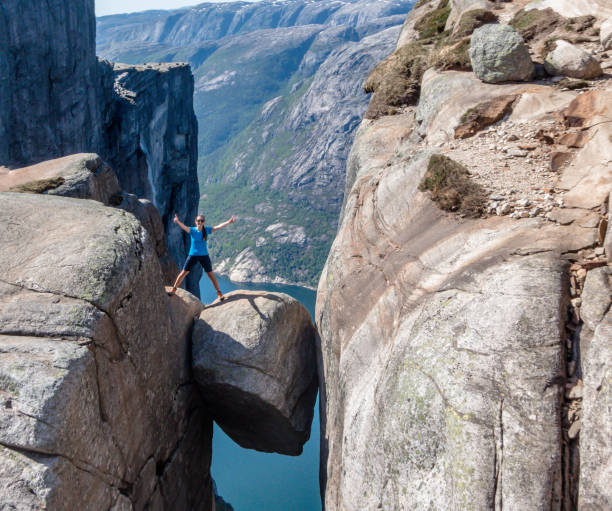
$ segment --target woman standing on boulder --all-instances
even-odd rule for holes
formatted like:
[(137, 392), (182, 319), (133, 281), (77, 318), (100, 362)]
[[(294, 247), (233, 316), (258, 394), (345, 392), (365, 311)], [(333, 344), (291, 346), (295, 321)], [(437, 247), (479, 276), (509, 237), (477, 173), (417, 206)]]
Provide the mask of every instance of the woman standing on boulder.
[(235, 222), (234, 216), (225, 222), (213, 227), (204, 226), (205, 219), (204, 215), (198, 215), (195, 220), (196, 227), (188, 227), (179, 220), (176, 213), (173, 220), (182, 229), (190, 235), (191, 241), (191, 245), (189, 253), (182, 270), (179, 274), (170, 292), (167, 293), (171, 296), (174, 295), (177, 289), (181, 284), (184, 279), (196, 264), (201, 264), (216, 289), (219, 299), (223, 301), (224, 297), (219, 287), (218, 282), (212, 270), (212, 266), (210, 258), (208, 254), (207, 243), (208, 235)]

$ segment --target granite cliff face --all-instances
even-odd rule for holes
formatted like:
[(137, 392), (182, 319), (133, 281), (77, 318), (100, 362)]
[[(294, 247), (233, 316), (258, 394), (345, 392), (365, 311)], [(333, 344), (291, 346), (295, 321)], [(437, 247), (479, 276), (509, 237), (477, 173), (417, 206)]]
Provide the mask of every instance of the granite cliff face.
[(96, 65), (94, 1), (81, 2), (77, 5), (67, 0), (52, 0), (42, 8), (37, 1), (3, 0), (0, 12), (0, 133), (0, 165), (27, 164), (76, 152), (85, 152), (97, 149), (102, 139), (101, 113), (98, 107), (98, 77)]
[[(367, 105), (367, 97), (359, 88), (368, 71), (393, 48), (401, 24), (413, 1), (329, 0), (313, 2), (299, 0), (203, 4), (192, 8), (165, 12), (160, 11), (103, 17), (98, 20), (98, 54), (105, 58), (133, 63), (175, 60), (188, 60), (195, 72), (195, 111), (200, 123), (198, 164), (201, 187), (201, 208), (214, 223), (232, 214), (238, 214), (240, 221), (211, 246), (221, 270), (235, 280), (291, 282), (314, 286), (334, 235), (344, 187), (345, 164), (352, 139)], [(290, 230), (305, 229), (303, 243), (281, 242), (267, 229), (281, 222)]]
[(612, 180), (610, 144), (610, 74), (582, 86), (590, 91), (552, 85), (562, 79), (544, 75), (529, 83), (485, 84), (472, 74), (467, 40), (450, 35), (480, 26), (483, 13), (465, 14), (478, 7), (515, 27), (527, 41), (532, 59), (541, 65), (544, 55), (537, 46), (546, 38), (570, 39), (610, 66), (610, 60), (602, 51), (596, 30), (608, 12), (596, 2), (571, 3), (572, 20), (555, 16), (569, 16), (570, 2), (546, 2), (556, 11), (536, 12), (524, 2), (422, 2), (406, 19), (396, 51), (372, 74), (365, 86), (375, 91), (366, 119), (360, 125), (348, 161), (346, 193), (339, 228), (318, 287), (316, 318), (320, 334), (322, 495), (327, 510), (472, 509), (577, 509), (604, 509), (611, 506), (609, 428), (601, 423), (610, 397), (609, 337), (609, 252), (608, 203)]
[[(210, 473), (212, 426), (190, 374), (189, 340), (193, 317), (203, 308), (199, 301), (187, 293), (172, 301), (164, 291), (160, 266), (150, 236), (135, 217), (119, 209), (108, 208), (95, 201), (44, 195), (2, 193), (2, 264), (0, 332), (0, 395), (3, 403), (0, 413), (0, 483), (3, 505), (17, 509), (141, 509), (148, 506), (164, 509), (210, 509), (212, 498)], [(42, 224), (46, 236), (39, 236)]]
[[(168, 234), (167, 243), (176, 263), (182, 263), (189, 243), (170, 221), (175, 211), (185, 220), (193, 219), (197, 211), (198, 190), (196, 169), (197, 151), (197, 124), (193, 111), (193, 77), (186, 65), (167, 65), (144, 68), (131, 68), (98, 61), (95, 55), (95, 21), (93, 0), (88, 0), (77, 5), (68, 0), (54, 0), (41, 7), (35, 2), (3, 1), (0, 20), (0, 165), (15, 168), (74, 153), (94, 151), (113, 166), (124, 190), (152, 201), (161, 213)], [(189, 281), (189, 289), (198, 294), (197, 276), (194, 272)]]
[(239, 292), (228, 294), (225, 300), (205, 308), (197, 298), (182, 289), (172, 298), (163, 290), (164, 273), (176, 274), (176, 267), (169, 258), (159, 211), (148, 201), (122, 191), (113, 169), (96, 154), (78, 154), (0, 173), (1, 234), (0, 331), (0, 504), (13, 509), (211, 509), (213, 497), (219, 506), (226, 503), (212, 491), (210, 471), (213, 418), (244, 447), (296, 456), (309, 436), (318, 384), (315, 357), (316, 334), (307, 310), (295, 300), (283, 294)]

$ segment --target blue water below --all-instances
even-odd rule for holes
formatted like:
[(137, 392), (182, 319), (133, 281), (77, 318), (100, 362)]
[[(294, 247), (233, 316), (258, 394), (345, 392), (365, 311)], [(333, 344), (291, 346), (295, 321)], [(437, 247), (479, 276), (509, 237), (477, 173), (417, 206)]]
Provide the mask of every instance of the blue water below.
[[(302, 455), (296, 457), (265, 453), (242, 448), (235, 443), (215, 424), (213, 438), (213, 455), (211, 473), (216, 482), (219, 494), (238, 511), (320, 511), (321, 507), (318, 478), (319, 456), (319, 404), (317, 400), (310, 439), (304, 446)], [(283, 292), (299, 300), (309, 311), (313, 318), (316, 296), (315, 291), (300, 287), (274, 284), (238, 284), (226, 279), (218, 277), (220, 287), (223, 293), (241, 289)], [(216, 293), (208, 277), (204, 275), (200, 283), (202, 303), (212, 303), (216, 298)]]

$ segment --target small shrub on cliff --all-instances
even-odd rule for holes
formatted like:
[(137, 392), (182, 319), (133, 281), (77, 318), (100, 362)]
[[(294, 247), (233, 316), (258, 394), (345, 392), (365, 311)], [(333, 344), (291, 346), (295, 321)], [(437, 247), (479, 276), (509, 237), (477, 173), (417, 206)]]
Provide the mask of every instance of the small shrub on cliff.
[(469, 37), (466, 37), (457, 42), (453, 42), (446, 44), (449, 41), (445, 40), (436, 50), (431, 52), (429, 59), (429, 65), (441, 70), (456, 70), (469, 71), (472, 69), (469, 54), (470, 41)]
[(418, 0), (414, 6), (413, 5), (413, 10), (419, 9), (421, 7), (427, 4), (433, 0)]
[(469, 217), (477, 217), (483, 214), (486, 203), (486, 193), (482, 187), (470, 179), (467, 169), (459, 163), (443, 155), (434, 155), (430, 158), (426, 174), (419, 186), (419, 191), (431, 191), (431, 198), (442, 210), (458, 212)]
[(551, 8), (547, 8), (542, 10), (534, 9), (527, 11), (519, 10), (508, 24), (516, 29), (526, 42), (536, 39), (541, 39), (556, 30), (562, 23), (563, 17), (558, 14)]
[(427, 66), (427, 55), (428, 51), (425, 44), (418, 41), (402, 46), (380, 63), (370, 74), (364, 84), (364, 92), (375, 92), (365, 115), (367, 119), (375, 119), (383, 115), (389, 115), (395, 113), (399, 107), (416, 104), (419, 94), (421, 78)]
[(437, 8), (424, 15), (424, 16), (415, 23), (415, 28), (419, 34), (419, 40), (427, 39), (438, 36), (444, 32), (445, 26), (451, 10), (448, 0), (441, 0)]
[(32, 193), (41, 194), (49, 190), (54, 189), (60, 186), (65, 182), (65, 178), (61, 177), (57, 177), (32, 181), (15, 186), (9, 190), (13, 192)]
[(491, 11), (484, 9), (474, 9), (467, 12), (463, 13), (453, 28), (452, 35), (455, 38), (462, 38), (471, 35), (474, 30), (488, 23), (494, 23), (498, 21), (498, 17)]

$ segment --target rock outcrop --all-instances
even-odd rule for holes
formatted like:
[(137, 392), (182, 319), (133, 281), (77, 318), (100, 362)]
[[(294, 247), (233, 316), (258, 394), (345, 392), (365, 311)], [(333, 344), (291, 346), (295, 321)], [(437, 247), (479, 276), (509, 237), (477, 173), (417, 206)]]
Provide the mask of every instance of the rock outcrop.
[(50, 160), (34, 165), (9, 171), (5, 170), (0, 173), (0, 192), (10, 191), (14, 192), (39, 193), (84, 199), (92, 199), (107, 205), (117, 201), (121, 191), (115, 172), (97, 154), (75, 154), (66, 157)]
[[(176, 211), (186, 222), (195, 217), (199, 195), (196, 170), (197, 156), (197, 124), (193, 110), (193, 78), (187, 65), (169, 65), (131, 68), (98, 61), (95, 54), (95, 32), (94, 1), (55, 0), (41, 4), (29, 1), (6, 0), (0, 13), (0, 165), (15, 168), (74, 153), (95, 152), (113, 167), (123, 190), (150, 200), (159, 210), (166, 228), (168, 247), (176, 263), (182, 263), (190, 243), (170, 220)], [(193, 272), (188, 281), (188, 288), (199, 295), (197, 272)]]
[(612, 444), (610, 432), (610, 425), (612, 421), (612, 389), (610, 384), (612, 377), (612, 313), (610, 309), (612, 298), (612, 281), (609, 267), (602, 267), (591, 270), (587, 274), (583, 290), (581, 311), (584, 324), (580, 333), (582, 368), (584, 387), (580, 435), (580, 486), (579, 509), (606, 509), (612, 507), (612, 492), (610, 482), (612, 478)]
[(604, 50), (608, 50), (612, 49), (612, 18), (601, 24), (600, 30), (600, 38), (601, 44)]
[(114, 170), (96, 154), (76, 154), (23, 168), (0, 172), (0, 192), (5, 191), (35, 193), (96, 200), (104, 204), (120, 208), (133, 214), (145, 228), (152, 240), (155, 251), (158, 256), (165, 282), (172, 282), (178, 273), (178, 268), (167, 248), (164, 227), (158, 210), (150, 201), (122, 191)]
[(226, 295), (226, 300), (206, 308), (195, 323), (193, 335), (193, 362), (195, 378), (214, 419), (227, 434), (241, 446), (262, 451), (293, 455), (301, 454), (303, 445), (309, 437), (318, 386), (315, 356), (316, 333), (306, 309), (296, 300), (282, 293), (236, 291)]
[(137, 219), (129, 213), (92, 201), (47, 195), (0, 193), (0, 220), (5, 227), (0, 233), (0, 263), (3, 269), (0, 285), (0, 462), (0, 482), (3, 504), (18, 509), (211, 509), (213, 495), (209, 470), (211, 455), (212, 424), (203, 407), (191, 376), (189, 343), (193, 318), (202, 308), (201, 302), (185, 293), (171, 299), (164, 292), (160, 267), (151, 239)]
[[(604, 426), (609, 389), (596, 383), (606, 377), (607, 323), (598, 323), (600, 342), (580, 369), (578, 352), (586, 347), (575, 337), (592, 310), (605, 310), (608, 299), (594, 298), (597, 308), (579, 300), (581, 289), (575, 273), (585, 277), (608, 262), (603, 250), (607, 200), (612, 183), (609, 123), (601, 124), (609, 112), (609, 79), (586, 92), (556, 90), (551, 79), (537, 83), (485, 84), (468, 71), (429, 70), (422, 76), (417, 105), (404, 104), (394, 114), (362, 122), (349, 157), (346, 193), (339, 228), (318, 287), (316, 320), (321, 336), (320, 358), (322, 421), (321, 452), (324, 502), (327, 510), (426, 509), (576, 509), (579, 492), (583, 502), (606, 508), (610, 498), (603, 482), (609, 480), (609, 426)], [(432, 173), (440, 182), (453, 183), (447, 191), (450, 199), (462, 193), (456, 176), (434, 173), (439, 154), (466, 167), (470, 184), (482, 186), (493, 208), (476, 219), (441, 209), (425, 186), (424, 175)], [(422, 2), (407, 18), (396, 53), (417, 41), (416, 22), (437, 8), (435, 2)], [(582, 376), (584, 380), (583, 414), (590, 409), (587, 470), (577, 483), (586, 423), (578, 420)], [(503, 2), (494, 11), (501, 21), (511, 20), (524, 2)], [(466, 10), (471, 2), (452, 2), (449, 20), (461, 19), (454, 6)], [(532, 202), (550, 210), (530, 214)], [(513, 210), (503, 199), (512, 196)]]
[(544, 61), (544, 66), (547, 72), (552, 75), (559, 75), (577, 78), (591, 79), (599, 76), (603, 73), (600, 64), (590, 53), (564, 40), (559, 40), (555, 42), (555, 49), (549, 53)]

